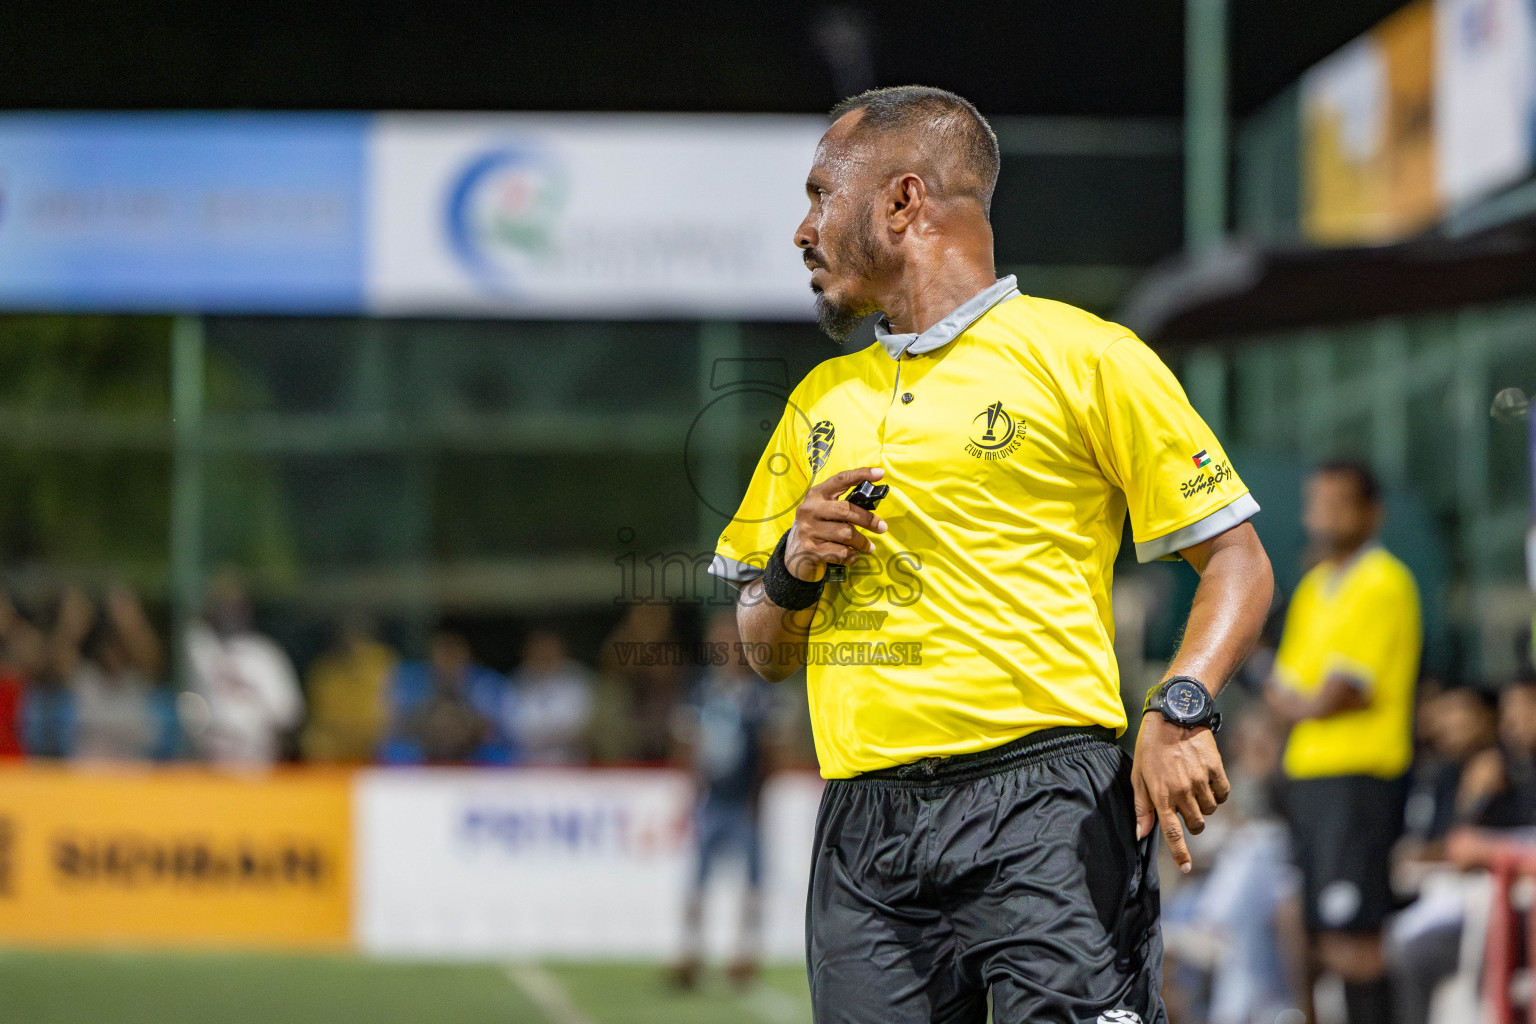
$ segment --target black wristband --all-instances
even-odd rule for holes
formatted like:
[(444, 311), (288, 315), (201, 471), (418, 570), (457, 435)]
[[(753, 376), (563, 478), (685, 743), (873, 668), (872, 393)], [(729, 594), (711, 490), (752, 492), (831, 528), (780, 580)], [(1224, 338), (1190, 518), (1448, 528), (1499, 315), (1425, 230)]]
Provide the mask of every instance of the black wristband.
[(796, 577), (788, 570), (785, 560), (788, 535), (787, 531), (780, 539), (768, 561), (764, 573), (764, 589), (769, 599), (776, 605), (787, 610), (796, 611), (812, 607), (818, 602), (824, 587), (823, 581), (807, 582)]

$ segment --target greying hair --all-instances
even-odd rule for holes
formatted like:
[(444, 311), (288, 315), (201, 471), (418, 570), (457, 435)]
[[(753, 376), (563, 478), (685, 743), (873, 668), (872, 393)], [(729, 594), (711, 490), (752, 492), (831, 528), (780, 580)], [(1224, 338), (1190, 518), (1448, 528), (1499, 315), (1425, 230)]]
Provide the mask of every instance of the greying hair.
[(1000, 155), (996, 134), (974, 105), (955, 93), (932, 87), (911, 85), (870, 90), (840, 102), (830, 111), (834, 121), (853, 111), (864, 111), (852, 137), (869, 134), (900, 135), (917, 140), (925, 154), (933, 161), (940, 180), (928, 184), (941, 194), (965, 195), (975, 199), (988, 214), (999, 171)]

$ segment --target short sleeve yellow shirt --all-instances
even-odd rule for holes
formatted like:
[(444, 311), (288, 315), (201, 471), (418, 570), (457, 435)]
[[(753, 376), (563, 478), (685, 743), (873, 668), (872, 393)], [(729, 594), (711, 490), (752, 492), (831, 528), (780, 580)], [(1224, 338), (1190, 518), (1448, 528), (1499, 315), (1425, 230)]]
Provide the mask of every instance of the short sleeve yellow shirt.
[(1291, 601), (1275, 666), (1276, 681), (1308, 696), (1315, 694), (1331, 674), (1345, 674), (1369, 691), (1369, 707), (1296, 724), (1292, 731), (1284, 755), (1285, 772), (1294, 779), (1359, 774), (1391, 779), (1405, 773), (1412, 759), (1412, 706), (1421, 650), (1420, 606), (1414, 577), (1404, 564), (1381, 547), (1372, 546), (1341, 568), (1324, 562), (1305, 574)]
[(799, 385), (763, 454), (737, 514), (721, 536), (711, 571), (739, 583), (757, 576), (811, 484), (845, 468), (883, 467), (890, 492), (878, 509), (889, 531), (872, 538), (876, 549), (823, 591), (807, 655), (807, 678), (815, 739), (823, 775), (835, 779), (924, 758), (980, 751), (1053, 726), (1126, 727), (1113, 648), (1111, 576), (1128, 511), (1140, 559), (1160, 558), (1225, 531), (1258, 511), (1221, 447), (1162, 361), (1126, 329), (1062, 303), (1019, 295), (1006, 278), (922, 336), (888, 336), (860, 351), (823, 362)]

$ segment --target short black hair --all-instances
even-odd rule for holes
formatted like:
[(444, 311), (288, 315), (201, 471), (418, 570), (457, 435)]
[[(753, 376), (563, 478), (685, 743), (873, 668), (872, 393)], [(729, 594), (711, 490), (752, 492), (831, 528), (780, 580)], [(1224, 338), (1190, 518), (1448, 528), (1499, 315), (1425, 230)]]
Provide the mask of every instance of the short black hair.
[(1361, 460), (1342, 458), (1325, 461), (1316, 467), (1314, 474), (1341, 475), (1351, 477), (1356, 486), (1358, 496), (1363, 503), (1373, 505), (1380, 505), (1382, 493), (1379, 479), (1369, 465)]
[(839, 103), (829, 112), (834, 121), (853, 111), (864, 111), (855, 133), (919, 134), (930, 138), (930, 151), (953, 159), (959, 166), (962, 180), (948, 180), (947, 175), (932, 184), (940, 192), (972, 195), (988, 214), (1000, 167), (1000, 151), (994, 130), (973, 104), (955, 93), (932, 87), (910, 85), (869, 90)]

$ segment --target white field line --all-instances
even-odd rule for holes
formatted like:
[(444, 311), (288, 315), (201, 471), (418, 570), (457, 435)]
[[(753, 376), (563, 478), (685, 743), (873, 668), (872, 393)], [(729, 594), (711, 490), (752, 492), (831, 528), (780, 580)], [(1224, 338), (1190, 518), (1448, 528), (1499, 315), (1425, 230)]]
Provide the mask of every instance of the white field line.
[(577, 1008), (563, 985), (552, 975), (537, 964), (513, 964), (505, 967), (505, 973), (512, 983), (536, 1005), (550, 1024), (593, 1024), (592, 1020)]
[(799, 1024), (805, 1020), (800, 1002), (787, 993), (769, 984), (759, 981), (741, 1000), (748, 1011), (763, 1024)]

